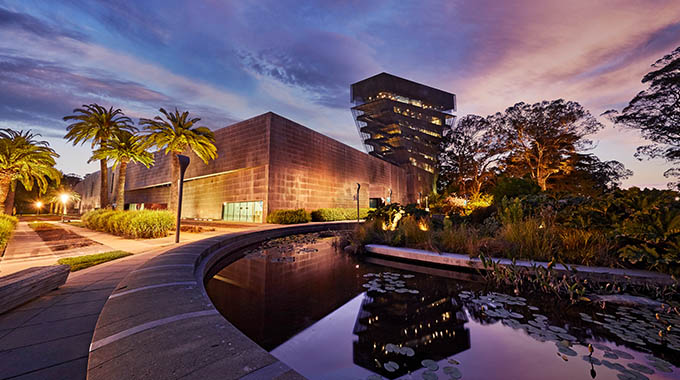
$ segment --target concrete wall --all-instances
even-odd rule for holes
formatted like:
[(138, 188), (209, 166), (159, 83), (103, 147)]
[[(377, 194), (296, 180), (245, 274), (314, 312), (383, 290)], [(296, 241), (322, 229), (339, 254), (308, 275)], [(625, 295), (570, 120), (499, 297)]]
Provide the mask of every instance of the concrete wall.
[(342, 143), (275, 114), (272, 114), (269, 183), (269, 210), (295, 208), (313, 209), (325, 207), (355, 207), (356, 203), (353, 199), (356, 192), (356, 183), (361, 183), (360, 202), (362, 207), (368, 207), (370, 198), (387, 198), (392, 187), (392, 202), (404, 202), (406, 194), (406, 187), (404, 170), (392, 164), (357, 150)]
[[(354, 197), (357, 182), (361, 183), (360, 202), (362, 207), (368, 207), (370, 198), (386, 198), (392, 188), (392, 202), (406, 203), (406, 175), (404, 169), (357, 150), (321, 134), (270, 112), (215, 131), (218, 159), (205, 164), (191, 152), (185, 153), (192, 159), (185, 177), (183, 205), (183, 217), (221, 219), (223, 202), (263, 201), (264, 219), (270, 210), (293, 208), (356, 207)], [(170, 176), (169, 156), (157, 151), (155, 165), (150, 169), (134, 164), (129, 165), (126, 186), (126, 203), (167, 204)], [(99, 207), (99, 171), (87, 176), (77, 189), (83, 197), (81, 209), (85, 211)]]

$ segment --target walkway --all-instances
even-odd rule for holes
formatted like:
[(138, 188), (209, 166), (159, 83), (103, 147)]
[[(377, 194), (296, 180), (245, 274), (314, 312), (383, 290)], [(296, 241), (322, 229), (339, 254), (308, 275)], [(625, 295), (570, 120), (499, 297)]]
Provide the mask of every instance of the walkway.
[(95, 326), (101, 310), (118, 283), (135, 268), (170, 248), (161, 248), (150, 252), (131, 256), (70, 274), (66, 284), (59, 289), (0, 316), (0, 379), (84, 379), (87, 368), (88, 353)]
[[(68, 225), (59, 225), (102, 244), (106, 251), (121, 249), (138, 254), (69, 274), (66, 284), (58, 289), (0, 316), (0, 379), (84, 379), (86, 374), (89, 348), (97, 321), (104, 305), (120, 281), (142, 264), (162, 253), (178, 247), (174, 242), (174, 236), (150, 240), (131, 240)], [(40, 237), (24, 222), (14, 243), (14, 252), (20, 252), (23, 245), (28, 252), (37, 252), (40, 248)], [(25, 267), (54, 264), (57, 258), (64, 255), (46, 255), (41, 259), (9, 259), (0, 263), (5, 275), (8, 267)], [(191, 233), (182, 233), (180, 246), (192, 241), (225, 234), (225, 228), (214, 231), (197, 234)], [(246, 228), (230, 228), (227, 232), (246, 231)], [(256, 230), (267, 226), (250, 226), (249, 230)]]
[[(116, 250), (120, 250), (132, 253), (139, 253), (162, 247), (168, 247), (174, 245), (174, 234), (164, 238), (152, 239), (128, 239), (102, 232), (94, 231), (65, 223), (57, 223), (58, 226), (101, 244), (93, 246), (77, 248), (63, 251), (52, 251), (42, 240), (35, 231), (29, 227), (27, 222), (19, 222), (13, 236), (8, 244), (4, 255), (0, 260), (0, 276), (4, 276), (30, 267), (56, 264), (58, 258), (79, 256)], [(215, 228), (215, 231), (208, 231), (200, 233), (192, 233), (184, 232), (180, 234), (181, 242), (190, 242), (227, 233), (261, 228), (265, 225), (251, 225), (253, 226), (225, 227)]]

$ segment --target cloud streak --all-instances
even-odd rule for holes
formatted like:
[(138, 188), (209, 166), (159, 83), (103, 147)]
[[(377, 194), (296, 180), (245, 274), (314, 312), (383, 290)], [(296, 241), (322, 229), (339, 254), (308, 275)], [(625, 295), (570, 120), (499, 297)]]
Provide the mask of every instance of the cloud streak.
[[(0, 87), (0, 124), (36, 128), (55, 140), (65, 130), (60, 118), (81, 104), (95, 101), (123, 108), (132, 117), (149, 117), (160, 107), (183, 107), (202, 117), (208, 126), (215, 128), (271, 110), (356, 147), (361, 147), (349, 110), (349, 84), (384, 70), (458, 94), (459, 116), (467, 113), (490, 114), (520, 101), (530, 102), (560, 98), (578, 101), (595, 114), (614, 107), (621, 107), (643, 87), (639, 81), (656, 59), (680, 45), (680, 3), (673, 0), (575, 0), (566, 2), (525, 0), (508, 1), (496, 0), (420, 2), (361, 1), (300, 3), (292, 0), (237, 1), (196, 0), (189, 3), (177, 0), (136, 2), (67, 0), (63, 2), (0, 1)], [(621, 133), (608, 128), (595, 137), (599, 142), (596, 153), (604, 159), (619, 159), (637, 172), (625, 185), (663, 183), (664, 163), (636, 161), (631, 154), (642, 141), (634, 132)], [(85, 172), (88, 168), (75, 160), (59, 161), (68, 171)]]

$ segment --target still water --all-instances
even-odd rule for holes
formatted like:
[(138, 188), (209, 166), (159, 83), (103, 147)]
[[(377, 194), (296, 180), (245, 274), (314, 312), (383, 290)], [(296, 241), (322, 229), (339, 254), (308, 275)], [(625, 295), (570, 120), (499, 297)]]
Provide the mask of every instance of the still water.
[[(208, 292), (216, 307), (235, 326), (281, 361), (309, 379), (523, 379), (680, 379), (680, 315), (655, 309), (620, 307), (609, 305), (574, 306), (554, 300), (537, 300), (489, 291), (476, 282), (456, 279), (456, 273), (400, 264), (379, 265), (362, 261), (335, 248), (332, 238), (318, 238), (314, 235), (269, 242), (264, 247), (248, 251), (245, 257), (224, 268), (207, 285)], [(660, 339), (658, 332), (669, 325), (679, 326)]]

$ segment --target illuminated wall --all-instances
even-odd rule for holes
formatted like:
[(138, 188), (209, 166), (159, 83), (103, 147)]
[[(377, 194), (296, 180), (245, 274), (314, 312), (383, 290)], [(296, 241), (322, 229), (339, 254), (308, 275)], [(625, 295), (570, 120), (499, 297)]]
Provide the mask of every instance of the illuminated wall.
[[(406, 195), (406, 170), (366, 154), (303, 126), (270, 112), (215, 131), (218, 158), (206, 165), (192, 153), (187, 153), (191, 160), (186, 176), (183, 203), (183, 216), (189, 218), (222, 219), (224, 203), (245, 202), (263, 202), (263, 221), (268, 212), (276, 209), (305, 208), (309, 210), (325, 207), (355, 207), (356, 182), (361, 184), (360, 197), (361, 207), (368, 207), (370, 198), (387, 198), (391, 189), (393, 202), (404, 202)], [(138, 165), (129, 165), (126, 186), (126, 204), (167, 205), (170, 175), (168, 156), (157, 151), (155, 164), (150, 170)], [(83, 195), (81, 212), (99, 207), (99, 171), (88, 176), (76, 189)], [(110, 177), (117, 180), (117, 174), (114, 170)], [(116, 200), (112, 192), (109, 199)]]

